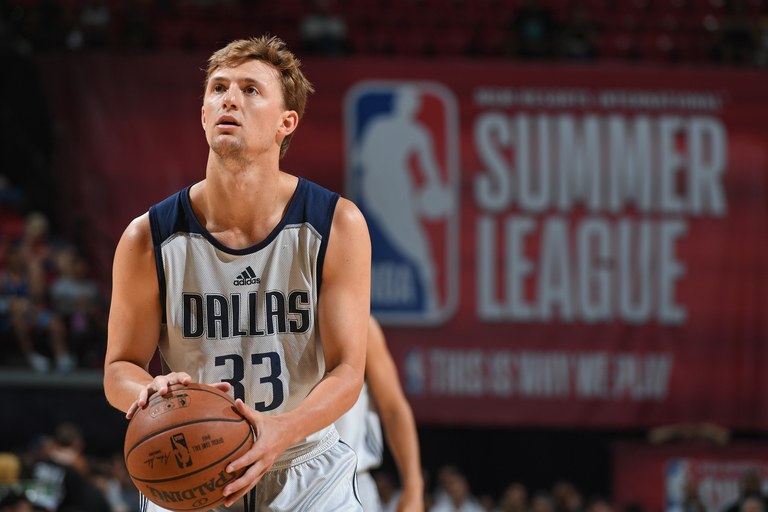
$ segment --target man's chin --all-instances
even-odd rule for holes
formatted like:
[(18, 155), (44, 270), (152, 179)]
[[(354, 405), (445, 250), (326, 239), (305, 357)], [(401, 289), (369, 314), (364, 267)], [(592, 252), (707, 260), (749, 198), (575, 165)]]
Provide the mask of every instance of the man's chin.
[(210, 146), (212, 151), (220, 157), (223, 158), (236, 158), (242, 155), (242, 144), (238, 141), (230, 137), (223, 136), (219, 136), (212, 141)]

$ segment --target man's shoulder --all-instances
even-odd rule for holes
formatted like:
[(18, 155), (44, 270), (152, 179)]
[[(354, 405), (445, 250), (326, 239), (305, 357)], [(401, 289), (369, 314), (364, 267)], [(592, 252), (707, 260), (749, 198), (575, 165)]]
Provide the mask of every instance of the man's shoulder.
[(150, 207), (146, 215), (148, 216), (148, 227), (150, 228), (155, 244), (159, 244), (175, 233), (197, 231), (191, 210), (190, 197), (190, 189), (193, 185), (190, 185), (168, 196)]
[(340, 194), (316, 182), (306, 178), (301, 178), (300, 182), (301, 181), (309, 194), (318, 194), (328, 196), (339, 196)]
[(157, 208), (168, 207), (177, 204), (181, 201), (182, 197), (188, 196), (189, 190), (193, 185), (189, 185), (168, 195), (159, 201), (158, 201), (151, 206), (150, 209)]

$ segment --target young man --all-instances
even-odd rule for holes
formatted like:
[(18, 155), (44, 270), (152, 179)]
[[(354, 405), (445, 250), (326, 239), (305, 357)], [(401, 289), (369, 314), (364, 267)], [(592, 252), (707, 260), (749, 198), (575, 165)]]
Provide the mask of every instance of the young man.
[(371, 316), (368, 332), (367, 355), (365, 370), (365, 383), (356, 404), (335, 423), (343, 440), (353, 447), (358, 456), (357, 477), (361, 501), (365, 512), (376, 512), (382, 509), (375, 482), (369, 472), (382, 464), (383, 449), (382, 438), (382, 425), (386, 440), (398, 469), (401, 483), (401, 492), (397, 501), (397, 512), (424, 512), (424, 485), (421, 466), (419, 441), (412, 410), (399, 383), (397, 368), (386, 344), (386, 340), (380, 324)]
[[(165, 394), (171, 384), (208, 383), (235, 395), (238, 410), (252, 423), (257, 438), (252, 449), (227, 467), (232, 472), (248, 467), (244, 475), (223, 487), (226, 507), (245, 501), (255, 510), (361, 510), (354, 490), (355, 454), (340, 440), (332, 423), (354, 403), (363, 381), (370, 289), (370, 242), (364, 217), (352, 203), (308, 181), (280, 170), (279, 163), (299, 122), (312, 87), (299, 69), (299, 62), (277, 37), (234, 41), (211, 56), (207, 71), (201, 121), (210, 148), (204, 178), (155, 206), (129, 224), (116, 249), (104, 382), (107, 400), (130, 418), (154, 393)], [(158, 346), (165, 373), (153, 378), (146, 369)]]

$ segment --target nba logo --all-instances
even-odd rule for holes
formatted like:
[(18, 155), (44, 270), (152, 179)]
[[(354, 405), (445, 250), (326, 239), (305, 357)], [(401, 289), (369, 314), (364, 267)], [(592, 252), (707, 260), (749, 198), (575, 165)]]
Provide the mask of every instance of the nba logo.
[(367, 220), (372, 242), (372, 279), (371, 302), (372, 311), (383, 324), (436, 324), (446, 321), (456, 308), (458, 297), (459, 213), (458, 190), (458, 118), (455, 97), (445, 86), (432, 82), (392, 82), (359, 82), (347, 94), (345, 104), (347, 194), (360, 208)]

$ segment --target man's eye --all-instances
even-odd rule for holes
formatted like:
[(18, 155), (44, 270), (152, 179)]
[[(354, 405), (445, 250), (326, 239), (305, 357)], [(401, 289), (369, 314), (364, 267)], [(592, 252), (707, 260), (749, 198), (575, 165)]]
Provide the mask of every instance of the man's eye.
[(258, 94), (258, 90), (254, 87), (252, 86), (250, 86), (245, 89), (245, 93), (249, 95), (251, 95)]
[(213, 86), (212, 90), (215, 92), (219, 93), (224, 91), (225, 89), (223, 85), (217, 84)]

